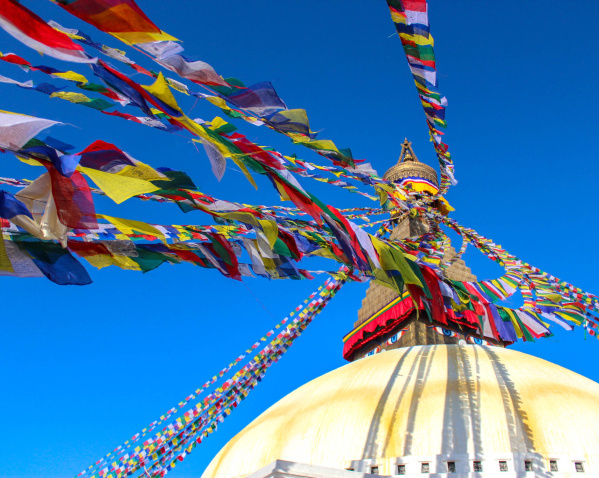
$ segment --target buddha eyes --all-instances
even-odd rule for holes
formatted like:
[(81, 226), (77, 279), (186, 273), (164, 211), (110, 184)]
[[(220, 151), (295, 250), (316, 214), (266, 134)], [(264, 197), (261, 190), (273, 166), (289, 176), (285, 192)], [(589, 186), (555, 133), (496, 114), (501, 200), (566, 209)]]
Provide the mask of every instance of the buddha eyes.
[(397, 333), (391, 337), (387, 340), (387, 344), (391, 345), (392, 344), (393, 344), (403, 336), (407, 330), (408, 329), (405, 329), (401, 330)]
[[(454, 331), (440, 326), (428, 326), (434, 329), (438, 333), (447, 337), (458, 338), (461, 336), (460, 333)], [(470, 335), (466, 337), (467, 342), (478, 345), (492, 346), (494, 345), (490, 342), (477, 336)], [(387, 342), (394, 343), (390, 341), (394, 339), (394, 337), (393, 337)]]
[(468, 340), (472, 343), (476, 344), (477, 345), (481, 345), (492, 346), (493, 344), (479, 337), (472, 336), (468, 336)]
[(366, 354), (365, 356), (371, 356), (376, 354), (380, 352), (382, 347), (378, 346), (377, 347)]
[(436, 326), (434, 328), (437, 333), (450, 337), (458, 337), (458, 333), (457, 333), (453, 331), (442, 327)]

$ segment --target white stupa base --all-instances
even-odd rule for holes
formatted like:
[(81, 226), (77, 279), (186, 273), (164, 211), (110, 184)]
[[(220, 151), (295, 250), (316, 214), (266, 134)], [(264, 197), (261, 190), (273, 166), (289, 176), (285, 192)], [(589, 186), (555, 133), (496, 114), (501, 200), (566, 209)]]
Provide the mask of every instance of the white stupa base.
[[(508, 462), (508, 471), (500, 471), (498, 462), (496, 469), (484, 469), (479, 472), (459, 470), (458, 465), (472, 465), (470, 460), (460, 463), (456, 456), (456, 472), (436, 472), (431, 469), (431, 473), (422, 473), (419, 465), (425, 461), (397, 462), (401, 464), (406, 464), (406, 474), (398, 475), (381, 475), (360, 471), (343, 470), (287, 461), (277, 460), (248, 476), (247, 478), (384, 478), (490, 478), (578, 478), (592, 475), (585, 471), (579, 472), (575, 470), (574, 462), (571, 463), (572, 470), (549, 471), (541, 467), (541, 462), (533, 460), (536, 471), (509, 470), (510, 465), (514, 468), (514, 462)], [(486, 459), (483, 465), (489, 467), (491, 461)], [(564, 467), (566, 463), (561, 457), (560, 464)], [(412, 471), (407, 467), (412, 464)], [(422, 457), (423, 461), (428, 457)], [(440, 463), (446, 463), (445, 459)], [(523, 467), (525, 462), (522, 460)]]

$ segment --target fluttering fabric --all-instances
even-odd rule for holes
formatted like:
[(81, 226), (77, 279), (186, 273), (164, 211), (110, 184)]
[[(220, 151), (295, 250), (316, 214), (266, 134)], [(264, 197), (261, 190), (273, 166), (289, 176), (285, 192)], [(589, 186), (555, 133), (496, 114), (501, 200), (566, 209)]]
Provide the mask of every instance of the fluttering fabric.
[(437, 77), (433, 38), (430, 32), (430, 27), (428, 19), (428, 5), (426, 0), (386, 0), (404, 50), (425, 114), (431, 138), (433, 142), (440, 166), (441, 177), (439, 193), (444, 195), (451, 184), (456, 184), (453, 164), (447, 145), (443, 141), (443, 132), (438, 129), (446, 127), (445, 116), (446, 98), (441, 95), (437, 88)]
[(37, 135), (43, 130), (59, 123), (60, 122), (13, 113), (4, 111), (0, 111), (0, 148), (11, 150), (19, 150), (31, 139)]
[[(94, 41), (87, 33), (45, 22), (14, 0), (0, 0), (0, 26), (33, 49), (63, 60), (92, 63), (84, 73), (37, 64), (12, 53), (0, 54), (0, 60), (26, 71), (42, 72), (49, 78), (46, 84), (0, 76), (1, 87), (41, 92), (56, 100), (93, 108), (106, 115), (183, 136), (206, 152), (206, 165), (220, 181), (233, 163), (257, 189), (256, 175), (267, 178), (280, 199), (294, 206), (240, 204), (200, 192), (186, 173), (144, 163), (117, 146), (99, 138), (90, 145), (71, 145), (39, 133), (59, 122), (0, 111), (0, 150), (24, 163), (44, 168), (35, 180), (0, 178), (0, 183), (18, 192), (0, 191), (0, 276), (44, 277), (59, 285), (86, 285), (92, 280), (79, 258), (97, 268), (113, 267), (146, 273), (166, 264), (191, 264), (239, 281), (252, 276), (280, 280), (307, 280), (324, 273), (333, 276), (317, 294), (311, 295), (295, 320), (285, 319), (246, 351), (246, 355), (268, 342), (250, 362), (243, 355), (218, 374), (219, 379), (239, 365), (239, 371), (207, 395), (201, 395), (219, 380), (215, 377), (132, 439), (80, 474), (89, 477), (122, 477), (137, 473), (163, 477), (215, 428), (256, 385), (270, 365), (277, 361), (345, 281), (373, 281), (396, 292), (398, 296), (344, 338), (344, 357), (349, 357), (369, 340), (393, 330), (416, 311), (436, 333), (447, 335), (460, 329), (471, 343), (489, 345), (549, 337), (554, 325), (569, 331), (580, 325), (590, 336), (598, 336), (599, 298), (519, 260), (499, 246), (447, 216), (453, 209), (442, 196), (455, 181), (453, 161), (442, 139), (447, 102), (437, 89), (436, 63), (425, 0), (387, 0), (421, 101), (441, 169), (441, 187), (416, 176), (395, 183), (381, 179), (368, 163), (353, 158), (352, 152), (316, 135), (304, 109), (288, 107), (269, 80), (246, 86), (240, 79), (220, 76), (211, 65), (187, 56), (182, 46), (153, 22), (133, 0), (57, 0), (64, 9), (84, 21), (147, 54), (165, 72), (156, 72), (131, 60), (127, 53)], [(201, 211), (216, 224), (157, 224), (103, 213), (96, 208), (94, 195), (105, 195), (118, 204), (135, 199), (176, 205), (185, 212)], [(462, 256), (469, 244), (504, 268), (504, 275), (473, 283), (448, 280), (447, 269)], [(330, 160), (327, 166), (278, 151), (238, 132), (234, 122), (239, 120), (286, 135), (293, 143)], [(318, 199), (310, 190), (310, 181), (323, 182), (378, 202), (380, 207), (339, 209)], [(188, 116), (178, 102), (181, 94), (212, 104), (224, 116), (207, 120)], [(401, 240), (390, 239), (393, 224), (411, 218), (428, 226), (426, 234)], [(304, 262), (311, 257), (325, 258), (341, 271), (309, 270)], [(446, 229), (459, 233), (463, 243), (454, 258), (445, 259), (451, 243)], [(508, 307), (508, 299), (518, 292), (524, 300), (522, 307)], [(95, 61), (83, 48), (92, 48), (108, 59)], [(157, 432), (155, 427), (180, 412), (180, 416)], [(181, 411), (193, 399), (196, 403), (185, 412)], [(377, 233), (367, 232), (378, 224)]]
[(83, 48), (72, 41), (67, 35), (54, 29), (38, 16), (15, 0), (0, 0), (0, 28), (26, 45), (46, 55), (62, 60), (83, 63), (95, 62), (95, 60), (86, 54)]
[(108, 33), (129, 44), (143, 43), (170, 40), (174, 40), (174, 38), (160, 30), (144, 13), (138, 6), (134, 0), (57, 0), (57, 3), (70, 13), (104, 32)]
[[(307, 298), (286, 317), (254, 343), (243, 353), (195, 391), (141, 431), (88, 468), (77, 475), (77, 477), (95, 478), (102, 477), (126, 477), (141, 472), (149, 476), (164, 476), (190, 453), (223, 422), (260, 381), (271, 366), (275, 364), (348, 280), (345, 270), (340, 270), (334, 279), (328, 279), (325, 284)], [(158, 425), (164, 426), (157, 432)], [(164, 425), (171, 418), (171, 423)]]

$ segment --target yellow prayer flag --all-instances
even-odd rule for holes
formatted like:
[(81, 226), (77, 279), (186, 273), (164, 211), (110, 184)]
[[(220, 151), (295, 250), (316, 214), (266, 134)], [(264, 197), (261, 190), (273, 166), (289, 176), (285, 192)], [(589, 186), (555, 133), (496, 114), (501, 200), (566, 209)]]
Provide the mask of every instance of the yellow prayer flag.
[(442, 215), (447, 216), (451, 211), (455, 211), (455, 208), (452, 207), (445, 198), (441, 197), (439, 197), (438, 202), (439, 200), (438, 206), (437, 208)]
[(42, 163), (36, 159), (17, 155), (17, 158), (22, 162), (29, 165), (36, 166), (42, 166)]
[(558, 294), (554, 293), (551, 293), (547, 294), (543, 294), (542, 296), (547, 299), (551, 301), (556, 303), (560, 303), (562, 296)]
[(392, 10), (391, 13), (392, 21), (395, 23), (407, 24), (407, 20), (405, 14)]
[(113, 265), (114, 265), (122, 269), (129, 270), (141, 271), (141, 267), (133, 260), (130, 258), (125, 256), (115, 255), (113, 256), (105, 254), (96, 254), (98, 255), (88, 256), (84, 257), (91, 265), (99, 269)]
[(421, 46), (428, 46), (426, 45), (434, 46), (434, 40), (431, 34), (428, 38), (422, 35), (413, 35), (405, 33), (400, 33), (399, 36), (404, 39), (415, 43)]
[(276, 222), (267, 220), (258, 220), (269, 242), (270, 247), (273, 248), (277, 240), (278, 236), (278, 228)]
[(524, 335), (522, 331), (520, 326), (519, 321), (514, 313), (511, 309), (507, 308), (503, 308), (503, 309), (508, 315), (514, 327), (516, 334), (518, 338), (522, 338)]
[(369, 236), (375, 249), (379, 256), (379, 261), (383, 270), (398, 270), (401, 274), (404, 282), (410, 284), (416, 285), (422, 288), (423, 286), (420, 280), (415, 274), (407, 262), (412, 257), (398, 250), (395, 250), (374, 236)]
[(128, 165), (121, 170), (115, 174), (119, 175), (148, 181), (153, 180), (163, 180), (168, 179), (165, 175), (155, 170), (155, 169), (148, 165), (139, 161), (136, 161), (134, 166)]
[(50, 95), (50, 98), (59, 98), (74, 103), (86, 103), (91, 101), (91, 99), (85, 95), (79, 93), (59, 91), (60, 92), (55, 92)]
[[(227, 158), (231, 158), (232, 156), (231, 152), (220, 142), (211, 137), (205, 130), (203, 126), (199, 124), (187, 117), (183, 117), (178, 119), (179, 122), (191, 132), (195, 134), (200, 137), (204, 141), (206, 141), (220, 152), (223, 156)], [(193, 141), (198, 142), (197, 139)]]
[(319, 140), (315, 140), (308, 138), (310, 137), (303, 136), (293, 139), (293, 143), (300, 143), (308, 146), (313, 149), (318, 150), (333, 151), (339, 153), (340, 152), (333, 141), (327, 139)]
[(255, 189), (258, 190), (257, 184), (256, 183), (254, 179), (251, 175), (246, 166), (242, 161), (234, 157), (230, 157), (241, 170), (245, 176), (248, 181), (252, 184)]
[(51, 76), (57, 78), (61, 78), (79, 83), (87, 84), (89, 82), (86, 77), (78, 73), (71, 71), (65, 71), (67, 72), (62, 72), (52, 73)]
[(230, 110), (231, 108), (229, 107), (224, 99), (216, 96), (210, 96), (208, 95), (203, 98), (205, 99), (214, 105), (221, 108), (221, 109)]
[(0, 234), (0, 270), (12, 273), (14, 273), (14, 270), (7, 253), (5, 246), (5, 241)]
[(210, 123), (210, 129), (214, 130), (226, 125), (230, 123), (221, 118), (217, 116), (213, 118), (213, 119)]
[(79, 166), (78, 170), (90, 177), (95, 184), (109, 197), (116, 203), (119, 204), (132, 197), (141, 194), (152, 193), (160, 188), (150, 182), (145, 180), (114, 174), (108, 173), (94, 169)]
[(118, 229), (125, 234), (132, 234), (139, 233), (154, 236), (160, 238), (166, 244), (166, 239), (163, 233), (149, 224), (139, 221), (113, 217), (105, 215), (96, 215), (100, 218), (103, 218), (110, 222)]
[[(149, 43), (161, 41), (179, 41), (178, 39), (163, 31), (155, 33), (151, 32), (109, 32), (112, 36), (129, 45), (134, 45), (140, 43)], [(119, 8), (119, 6), (110, 9), (114, 11)]]
[(173, 89), (177, 90), (179, 92), (189, 96), (189, 91), (187, 90), (185, 85), (175, 80), (170, 78), (166, 78), (167, 81), (169, 86)]
[(176, 101), (162, 72), (160, 72), (158, 76), (152, 85), (148, 86), (143, 86), (144, 89), (165, 103), (172, 108), (178, 111), (183, 114)]

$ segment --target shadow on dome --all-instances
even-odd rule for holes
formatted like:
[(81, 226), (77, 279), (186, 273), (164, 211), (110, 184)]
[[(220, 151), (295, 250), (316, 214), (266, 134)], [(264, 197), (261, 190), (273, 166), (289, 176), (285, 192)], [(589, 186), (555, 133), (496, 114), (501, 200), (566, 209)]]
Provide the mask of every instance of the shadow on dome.
[[(515, 384), (511, 379), (507, 368), (498, 353), (490, 348), (487, 347), (482, 349), (488, 356), (493, 367), (500, 389), (502, 395), (511, 448), (513, 450), (522, 449), (522, 452), (536, 453), (536, 448), (534, 438), (534, 434), (528, 424), (528, 415), (524, 409), (520, 395)], [(545, 470), (543, 466), (536, 466), (537, 476), (542, 477), (549, 477), (553, 476)], [(513, 405), (514, 414), (510, 405)]]
[[(474, 347), (474, 361), (463, 347), (449, 347), (447, 351), (447, 366), (446, 403), (443, 420), (442, 450), (447, 454), (468, 453), (468, 440), (459, 439), (470, 435), (472, 445), (477, 454), (484, 455), (484, 444), (482, 434), (480, 367), (479, 354), (487, 355), (492, 366), (501, 394), (510, 448), (513, 452), (537, 454), (534, 438), (519, 392), (499, 354), (490, 347)], [(386, 434), (384, 444), (380, 444), (378, 439), (383, 415), (389, 404), (391, 393), (399, 382), (401, 386), (398, 397), (394, 399), (390, 430), (398, 419), (398, 414), (406, 411), (406, 399), (408, 392), (412, 391), (408, 407), (408, 415), (404, 441), (403, 457), (414, 454), (413, 441), (419, 407), (435, 356), (438, 352), (437, 347), (407, 347), (406, 353), (399, 359), (387, 384), (378, 402), (370, 424), (362, 455), (362, 460), (389, 455), (387, 451), (393, 438), (390, 434)], [(537, 476), (541, 477), (550, 476), (541, 466), (536, 466)], [(417, 355), (407, 369), (406, 360), (414, 350)], [(438, 456), (438, 470), (443, 464), (443, 456)], [(408, 377), (402, 382), (400, 377)]]

